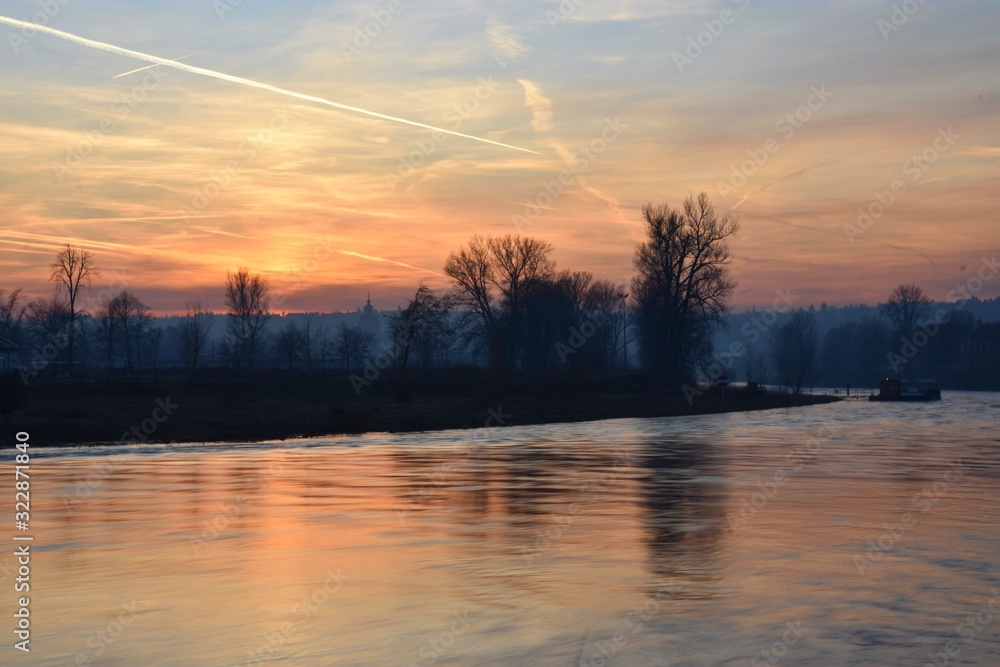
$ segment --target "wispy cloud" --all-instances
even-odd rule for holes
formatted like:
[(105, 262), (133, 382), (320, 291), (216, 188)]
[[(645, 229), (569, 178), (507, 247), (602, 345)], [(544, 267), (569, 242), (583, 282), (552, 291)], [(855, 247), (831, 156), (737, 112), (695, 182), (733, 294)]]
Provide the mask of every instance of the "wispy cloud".
[(543, 94), (541, 90), (533, 81), (526, 79), (518, 79), (518, 83), (524, 88), (525, 105), (532, 113), (532, 126), (538, 134), (547, 134), (553, 132), (553, 111), (552, 102)]
[(491, 46), (494, 57), (499, 64), (506, 67), (508, 61), (516, 60), (528, 53), (528, 48), (519, 39), (511, 27), (501, 22), (496, 17), (492, 17), (487, 21), (486, 34)]

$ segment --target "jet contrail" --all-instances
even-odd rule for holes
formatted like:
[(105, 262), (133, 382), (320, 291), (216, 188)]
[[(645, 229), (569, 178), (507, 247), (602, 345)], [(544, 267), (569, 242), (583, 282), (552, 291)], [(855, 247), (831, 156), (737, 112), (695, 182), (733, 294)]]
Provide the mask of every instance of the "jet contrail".
[(187, 65), (174, 60), (159, 57), (127, 49), (99, 41), (93, 40), (52, 28), (3, 16), (0, 16), (0, 23), (23, 29), (29, 29), (54, 36), (76, 44), (115, 54), (177, 69), (191, 73), (260, 89), (299, 99), (378, 118), (447, 134), (532, 154), (544, 155), (536, 151), (462, 133), (331, 101), (326, 99), (285, 89), (268, 84), (203, 68)]
[(394, 260), (364, 254), (348, 250), (336, 249), (339, 253), (350, 256), (356, 257), (375, 262), (389, 263), (441, 277), (446, 277), (445, 275), (431, 270), (415, 266)]
[[(114, 76), (111, 78), (118, 78), (149, 69), (158, 66), (154, 64), (135, 69)], [(213, 49), (203, 49), (172, 59), (178, 61), (207, 52)], [(213, 48), (218, 49), (237, 43), (247, 38), (241, 37)]]
[[(114, 79), (122, 77), (156, 67), (158, 65), (155, 64), (149, 65), (118, 74), (112, 77)], [(206, 52), (203, 50), (186, 54), (175, 59), (176, 61)]]

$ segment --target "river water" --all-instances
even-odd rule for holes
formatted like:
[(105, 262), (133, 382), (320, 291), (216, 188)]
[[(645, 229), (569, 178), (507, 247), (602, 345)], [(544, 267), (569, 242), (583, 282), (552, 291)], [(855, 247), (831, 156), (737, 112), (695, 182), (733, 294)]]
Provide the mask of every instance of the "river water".
[[(2, 648), (3, 665), (219, 666), (271, 664), (281, 666), (544, 665), (561, 666), (773, 665), (1000, 665), (1000, 394), (947, 392), (943, 402), (923, 405), (850, 402), (796, 409), (685, 418), (633, 419), (558, 425), (312, 439), (260, 444), (198, 444), (61, 450), (32, 447), (31, 653)], [(13, 629), (15, 557), (3, 560), (3, 616)]]

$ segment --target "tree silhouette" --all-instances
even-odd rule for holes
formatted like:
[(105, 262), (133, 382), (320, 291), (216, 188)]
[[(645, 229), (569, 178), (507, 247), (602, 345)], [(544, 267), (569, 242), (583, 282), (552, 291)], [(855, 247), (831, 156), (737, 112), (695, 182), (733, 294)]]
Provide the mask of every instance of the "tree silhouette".
[(772, 339), (772, 352), (779, 379), (786, 388), (793, 388), (796, 395), (800, 394), (805, 381), (814, 368), (819, 345), (816, 318), (812, 312), (798, 310), (793, 313), (789, 319), (775, 330)]
[(521, 329), (526, 299), (532, 287), (541, 279), (551, 276), (554, 270), (554, 263), (548, 257), (554, 247), (548, 242), (517, 235), (508, 235), (501, 237), (473, 237), (467, 246), (449, 255), (443, 271), (451, 278), (454, 286), (453, 298), (466, 314), (465, 322), (468, 334), (485, 342), (490, 352), (493, 367), (498, 370), (513, 369), (521, 349)]
[(15, 289), (9, 292), (0, 287), (0, 335), (16, 343), (20, 343), (20, 328), (28, 307), (21, 297), (21, 288)]
[(662, 373), (671, 383), (689, 379), (694, 364), (708, 352), (712, 330), (728, 309), (727, 302), (737, 284), (727, 276), (731, 255), (726, 239), (739, 231), (738, 220), (729, 215), (718, 217), (704, 192), (695, 199), (690, 194), (679, 211), (664, 204), (643, 206), (643, 212), (648, 240), (639, 245), (635, 251), (634, 264), (637, 274), (633, 279), (632, 290), (637, 309), (637, 322), (643, 360), (647, 368)]
[(340, 357), (343, 367), (349, 371), (360, 366), (363, 360), (369, 353), (374, 340), (374, 336), (360, 327), (341, 322), (337, 329), (333, 342), (335, 354)]
[(72, 368), (74, 353), (74, 342), (76, 334), (76, 306), (79, 293), (83, 287), (89, 287), (93, 277), (100, 277), (100, 272), (94, 267), (92, 255), (86, 250), (67, 244), (65, 248), (57, 255), (56, 259), (50, 266), (50, 280), (55, 282), (66, 291), (69, 311), (68, 354), (69, 367)]
[(270, 287), (268, 277), (258, 274), (251, 274), (247, 268), (241, 267), (235, 273), (227, 272), (225, 300), (229, 309), (228, 332), (228, 345), (233, 353), (238, 372), (245, 366), (252, 371), (260, 348), (264, 328), (270, 316)]
[(141, 357), (144, 338), (149, 329), (151, 317), (151, 309), (135, 295), (124, 288), (117, 294), (105, 300), (98, 316), (104, 329), (108, 351), (109, 372), (116, 349), (122, 356), (127, 370), (131, 370), (135, 366), (142, 366)]
[(180, 320), (179, 331), (182, 355), (190, 369), (190, 378), (194, 378), (200, 356), (208, 343), (212, 322), (212, 314), (203, 309), (201, 299), (197, 299), (185, 303), (185, 316)]
[(894, 334), (908, 341), (916, 330), (921, 318), (927, 307), (929, 299), (920, 287), (914, 284), (901, 284), (890, 294), (888, 302), (881, 306), (881, 313), (888, 318), (894, 329)]

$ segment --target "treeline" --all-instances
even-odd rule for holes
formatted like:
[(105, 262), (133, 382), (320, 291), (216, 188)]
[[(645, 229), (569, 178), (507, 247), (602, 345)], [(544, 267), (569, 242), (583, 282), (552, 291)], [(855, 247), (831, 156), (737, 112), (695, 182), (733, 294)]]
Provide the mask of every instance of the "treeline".
[(269, 278), (243, 267), (228, 272), (221, 288), (227, 308), (224, 314), (209, 313), (197, 299), (187, 302), (185, 315), (170, 319), (170, 327), (157, 326), (152, 309), (133, 291), (111, 287), (94, 290), (91, 283), (101, 275), (90, 252), (68, 244), (50, 266), (55, 295), (26, 302), (20, 290), (0, 291), (0, 336), (20, 346), (19, 373), (26, 382), (37, 375), (104, 375), (111, 380), (162, 369), (164, 358), (195, 380), (207, 365), (225, 369), (233, 377), (248, 378), (267, 368), (309, 373), (340, 370), (358, 391), (391, 366), (401, 378), (438, 368), (464, 366), (483, 368), (502, 387), (512, 375), (533, 376), (641, 371), (665, 392), (717, 382), (724, 376), (752, 383), (776, 383), (796, 393), (816, 383), (870, 385), (880, 375), (908, 376), (953, 371), (988, 356), (995, 342), (971, 347), (968, 341), (990, 333), (959, 305), (932, 309), (926, 295), (916, 285), (900, 285), (874, 317), (839, 324), (821, 336), (814, 311), (788, 308), (753, 315), (736, 330), (715, 339), (730, 310), (729, 301), (736, 286), (729, 273), (732, 257), (727, 240), (739, 231), (737, 218), (717, 214), (706, 195), (689, 196), (679, 208), (653, 203), (642, 208), (646, 236), (633, 253), (634, 276), (628, 285), (597, 278), (590, 272), (556, 267), (550, 242), (520, 235), (474, 237), (447, 256), (443, 268), (451, 287), (439, 294), (421, 283), (405, 305), (375, 321), (341, 322), (332, 327), (308, 315), (276, 324)]
[(742, 355), (732, 374), (748, 382), (774, 383), (796, 392), (810, 386), (870, 388), (882, 377), (935, 378), (955, 387), (984, 388), (997, 386), (996, 373), (1000, 368), (1000, 324), (981, 322), (965, 309), (965, 301), (949, 304), (933, 304), (919, 285), (899, 285), (872, 315), (838, 324), (821, 334), (816, 310), (811, 306), (807, 309), (778, 308), (752, 313), (720, 338), (722, 350), (745, 340), (746, 353)]
[(178, 350), (192, 378), (204, 364), (206, 347), (212, 345), (211, 360), (241, 376), (269, 367), (305, 370), (335, 368), (361, 375), (393, 366), (402, 372), (464, 363), (489, 368), (500, 382), (513, 374), (585, 373), (627, 368), (636, 362), (674, 382), (690, 377), (695, 366), (711, 352), (710, 336), (724, 313), (734, 285), (726, 272), (731, 259), (725, 240), (739, 228), (735, 219), (717, 216), (705, 194), (688, 198), (680, 209), (650, 204), (643, 209), (648, 238), (635, 252), (636, 275), (630, 287), (597, 278), (591, 272), (556, 268), (549, 242), (524, 236), (476, 237), (447, 257), (443, 270), (451, 280), (451, 289), (441, 295), (421, 284), (404, 308), (386, 315), (380, 327), (388, 334), (379, 339), (372, 327), (342, 323), (334, 330), (288, 321), (275, 332), (268, 325), (274, 319), (269, 279), (244, 267), (228, 273), (223, 287), (227, 309), (223, 332), (213, 331), (218, 319), (193, 300), (168, 333), (153, 324), (153, 311), (138, 294), (126, 289), (87, 293), (99, 273), (91, 252), (67, 244), (52, 264), (52, 278), (58, 289), (52, 298), (23, 303), (20, 291), (1, 292), (0, 335), (21, 345), (20, 373), (29, 378), (42, 373), (84, 373), (97, 367), (113, 378), (160, 366), (165, 345)]

